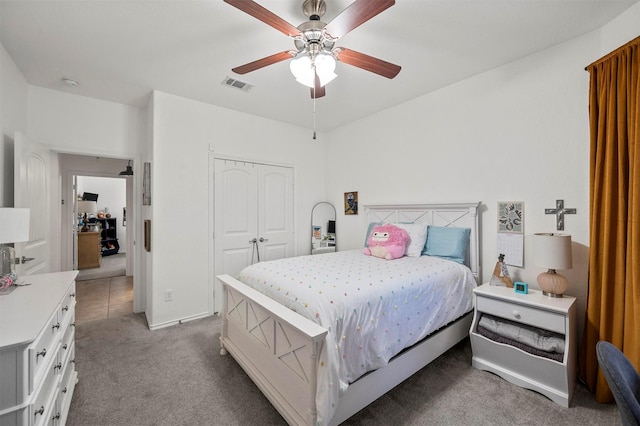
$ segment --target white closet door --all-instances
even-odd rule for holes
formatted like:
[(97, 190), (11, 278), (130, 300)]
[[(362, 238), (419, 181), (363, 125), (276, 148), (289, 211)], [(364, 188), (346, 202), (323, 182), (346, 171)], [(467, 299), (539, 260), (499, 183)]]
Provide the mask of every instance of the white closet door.
[(293, 172), (291, 168), (272, 166), (260, 165), (258, 172), (258, 246), (260, 253), (260, 260), (272, 260), (293, 256)]
[(225, 160), (215, 159), (215, 203), (214, 210), (215, 232), (215, 275), (228, 274), (234, 276), (247, 265), (252, 263), (252, 257), (256, 259), (255, 245), (252, 241), (258, 234), (257, 224), (258, 206), (257, 168), (255, 164)]
[[(214, 159), (214, 275), (227, 274), (235, 276), (245, 267), (258, 261), (270, 260), (292, 256), (294, 243), (293, 218), (293, 172), (292, 168), (221, 159)], [(221, 299), (215, 296), (215, 311), (221, 310)], [(221, 287), (216, 280), (213, 295), (221, 294)]]

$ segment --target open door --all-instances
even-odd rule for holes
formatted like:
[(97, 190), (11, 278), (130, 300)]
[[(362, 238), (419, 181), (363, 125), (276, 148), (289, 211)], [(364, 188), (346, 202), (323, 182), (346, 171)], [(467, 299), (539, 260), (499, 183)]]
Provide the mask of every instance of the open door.
[(48, 149), (30, 142), (24, 134), (16, 132), (14, 142), (14, 207), (30, 208), (29, 241), (15, 244), (16, 257), (22, 260), (16, 267), (18, 276), (49, 272), (51, 268), (50, 261), (50, 226), (51, 210), (49, 174), (51, 153)]

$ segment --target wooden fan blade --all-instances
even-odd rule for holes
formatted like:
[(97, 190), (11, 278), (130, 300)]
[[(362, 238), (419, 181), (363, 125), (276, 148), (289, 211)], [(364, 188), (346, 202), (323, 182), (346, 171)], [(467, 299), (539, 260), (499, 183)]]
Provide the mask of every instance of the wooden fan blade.
[(395, 0), (356, 0), (329, 23), (325, 27), (326, 32), (334, 38), (339, 38), (351, 31), (395, 4)]
[(277, 63), (292, 58), (291, 52), (287, 51), (283, 51), (252, 62), (242, 65), (232, 69), (232, 71), (238, 74), (245, 74), (249, 72), (254, 71), (263, 67)]
[(343, 48), (338, 48), (338, 53), (335, 55), (338, 61), (372, 72), (390, 79), (394, 78), (400, 71), (401, 67), (386, 61), (349, 49)]
[(292, 37), (297, 35), (301, 32), (296, 27), (289, 23), (260, 5), (251, 0), (223, 0), (227, 3), (271, 26), (284, 34)]
[(315, 88), (310, 88), (311, 93), (311, 97), (312, 99), (316, 99), (322, 97), (326, 95), (326, 91), (325, 86), (321, 86), (319, 77), (316, 72), (315, 75)]

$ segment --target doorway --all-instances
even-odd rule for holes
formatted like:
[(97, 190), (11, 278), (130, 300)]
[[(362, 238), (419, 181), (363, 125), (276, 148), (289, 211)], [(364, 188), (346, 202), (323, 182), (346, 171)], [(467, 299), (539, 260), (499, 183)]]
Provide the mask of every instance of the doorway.
[[(134, 271), (135, 259), (135, 241), (136, 235), (134, 193), (134, 176), (124, 176), (119, 174), (129, 165), (131, 160), (70, 154), (59, 154), (59, 158), (63, 204), (61, 233), (62, 239), (62, 252), (61, 261), (63, 270), (77, 269), (77, 237), (78, 231), (77, 198), (85, 192), (98, 194), (95, 218), (100, 210), (105, 217), (101, 221), (106, 222), (106, 212), (111, 216), (110, 220), (111, 233), (115, 233), (118, 244), (105, 245), (110, 252), (108, 256), (100, 256), (101, 262), (100, 268), (81, 270), (77, 281), (78, 301), (77, 314), (84, 300), (88, 301), (87, 296), (83, 297), (79, 284), (84, 282), (96, 284), (96, 280), (105, 280), (100, 287), (98, 298), (91, 303), (97, 309), (88, 317), (92, 319), (105, 318), (118, 311), (139, 312), (143, 310), (144, 302)], [(119, 183), (116, 190), (108, 189), (114, 182)], [(121, 199), (124, 185), (124, 201)]]

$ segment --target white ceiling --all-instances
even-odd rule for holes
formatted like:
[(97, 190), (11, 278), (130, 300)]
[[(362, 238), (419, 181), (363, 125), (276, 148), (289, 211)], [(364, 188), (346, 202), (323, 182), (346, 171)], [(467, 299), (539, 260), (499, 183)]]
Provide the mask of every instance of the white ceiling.
[[(145, 106), (150, 90), (156, 90), (313, 129), (313, 105), (308, 88), (297, 83), (289, 72), (288, 60), (241, 76), (233, 73), (231, 68), (293, 47), (293, 41), (278, 31), (220, 0), (42, 0), (0, 0), (0, 35), (2, 43), (30, 84), (131, 105)], [(337, 64), (337, 78), (327, 86), (327, 95), (315, 102), (317, 130), (326, 131), (599, 28), (640, 0), (398, 0), (396, 4), (340, 39), (336, 44), (403, 66), (400, 75), (391, 80), (342, 63)], [(302, 0), (258, 0), (260, 4), (295, 26), (307, 20), (302, 12)], [(327, 0), (327, 12), (322, 21), (328, 22), (350, 4), (352, 0)], [(256, 86), (246, 93), (220, 84), (228, 75)], [(75, 79), (81, 84), (75, 89), (62, 84), (63, 76)]]

